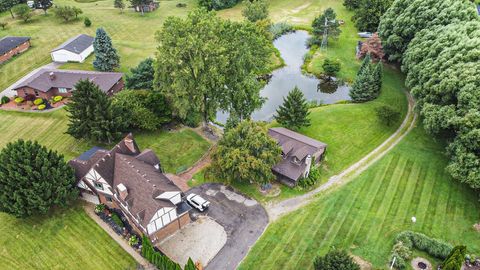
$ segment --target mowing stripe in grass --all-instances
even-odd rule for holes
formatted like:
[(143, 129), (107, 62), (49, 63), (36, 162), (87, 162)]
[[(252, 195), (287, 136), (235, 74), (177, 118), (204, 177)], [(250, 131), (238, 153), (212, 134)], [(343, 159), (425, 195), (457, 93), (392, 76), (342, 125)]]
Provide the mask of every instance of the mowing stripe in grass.
[[(428, 206), (425, 210), (425, 215), (423, 216), (422, 225), (422, 230), (425, 231), (431, 231), (433, 226), (433, 222), (429, 222), (427, 223), (423, 221), (427, 219), (428, 218), (429, 219), (436, 216), (437, 206), (439, 195), (437, 193), (440, 189), (442, 183), (438, 176), (438, 170), (433, 173), (434, 180), (433, 191), (432, 197), (431, 195)], [(428, 215), (427, 213), (428, 210)]]

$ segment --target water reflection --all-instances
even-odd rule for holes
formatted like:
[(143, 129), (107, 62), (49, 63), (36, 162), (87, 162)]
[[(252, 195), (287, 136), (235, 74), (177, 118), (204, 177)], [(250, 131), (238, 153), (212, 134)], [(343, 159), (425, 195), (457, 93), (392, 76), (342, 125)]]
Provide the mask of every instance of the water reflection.
[[(253, 120), (259, 120), (268, 121), (272, 120), (277, 108), (283, 103), (283, 99), (296, 85), (303, 92), (307, 100), (325, 104), (331, 104), (341, 100), (349, 100), (349, 88), (345, 85), (333, 79), (331, 82), (318, 79), (313, 76), (302, 74), (301, 69), (303, 62), (304, 56), (308, 51), (305, 45), (309, 35), (306, 31), (297, 31), (294, 33), (287, 34), (274, 41), (274, 46), (280, 51), (281, 55), (285, 62), (286, 66), (274, 71), (267, 85), (261, 90), (260, 95), (267, 99), (262, 108), (254, 112), (252, 116)], [(216, 117), (218, 122), (225, 123), (229, 114), (222, 112), (218, 112)]]

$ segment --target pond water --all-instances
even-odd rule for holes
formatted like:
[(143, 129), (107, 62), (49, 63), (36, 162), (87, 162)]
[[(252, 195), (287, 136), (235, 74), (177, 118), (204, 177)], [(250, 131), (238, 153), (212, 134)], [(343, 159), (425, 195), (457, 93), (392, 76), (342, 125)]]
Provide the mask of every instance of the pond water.
[[(272, 72), (272, 77), (266, 86), (261, 90), (260, 95), (266, 98), (266, 100), (262, 107), (252, 114), (252, 120), (271, 121), (277, 109), (283, 102), (283, 98), (296, 86), (304, 93), (305, 97), (308, 101), (315, 101), (325, 104), (331, 104), (343, 100), (349, 100), (349, 87), (345, 85), (338, 86), (337, 90), (318, 86), (322, 82), (315, 77), (302, 74), (301, 67), (304, 61), (304, 55), (309, 51), (305, 44), (310, 35), (305, 31), (297, 31), (282, 36), (274, 41), (274, 46), (280, 51), (281, 55), (285, 62), (285, 66)], [(225, 123), (228, 118), (228, 114), (224, 112), (218, 112), (216, 117), (218, 122)]]

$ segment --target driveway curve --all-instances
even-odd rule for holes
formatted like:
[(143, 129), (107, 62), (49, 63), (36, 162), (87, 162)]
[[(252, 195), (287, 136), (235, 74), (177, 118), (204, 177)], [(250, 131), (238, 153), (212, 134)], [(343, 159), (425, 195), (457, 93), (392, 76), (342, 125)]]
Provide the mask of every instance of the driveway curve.
[(388, 152), (394, 147), (411, 131), (415, 124), (417, 117), (415, 110), (415, 100), (409, 92), (405, 92), (408, 100), (408, 111), (406, 116), (400, 127), (386, 140), (380, 145), (360, 160), (349, 167), (337, 175), (330, 177), (328, 181), (324, 184), (311, 191), (299, 196), (284, 200), (279, 202), (267, 204), (266, 209), (268, 213), (269, 217), (272, 222), (284, 215), (294, 211), (310, 203), (311, 201), (316, 195), (333, 187), (343, 185), (347, 183), (357, 175), (364, 171)]

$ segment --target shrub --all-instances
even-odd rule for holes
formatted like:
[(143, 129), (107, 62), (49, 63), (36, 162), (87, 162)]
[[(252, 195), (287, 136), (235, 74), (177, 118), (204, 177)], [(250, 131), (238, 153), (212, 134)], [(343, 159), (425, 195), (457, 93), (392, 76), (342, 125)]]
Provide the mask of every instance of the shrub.
[(87, 17), (84, 19), (84, 23), (85, 27), (90, 27), (92, 24), (91, 20)]
[(442, 269), (445, 270), (454, 270), (461, 269), (466, 257), (466, 246), (457, 246), (452, 249), (452, 250), (448, 256), (445, 260), (442, 265)]
[(400, 112), (387, 105), (385, 105), (375, 108), (375, 111), (377, 116), (382, 123), (388, 126), (390, 126), (396, 122), (399, 118), (400, 116)]
[(44, 110), (46, 107), (46, 105), (45, 104), (42, 104), (37, 107), (39, 111), (40, 110)]
[(341, 68), (341, 64), (338, 60), (327, 58), (323, 61), (322, 67), (325, 75), (329, 77), (336, 76), (338, 72), (339, 72)]
[(43, 104), (43, 102), (44, 102), (42, 98), (38, 98), (36, 99), (35, 99), (33, 103), (35, 104), (33, 105), (38, 105), (36, 106)]
[(0, 104), (5, 104), (9, 102), (10, 100), (10, 98), (6, 96), (2, 96), (0, 100)]
[(7, 28), (5, 27), (9, 24), (6, 22), (0, 22), (0, 26), (3, 30)]
[(118, 224), (118, 226), (123, 228), (124, 226), (123, 222), (119, 216), (119, 215), (113, 212), (111, 215), (112, 220), (117, 226)]
[(310, 172), (307, 178), (303, 178), (299, 180), (298, 185), (303, 188), (307, 188), (313, 186), (317, 183), (320, 178), (320, 171), (318, 167), (312, 165)]
[(25, 101), (24, 98), (20, 97), (18, 97), (14, 99), (15, 103), (19, 104)]
[(129, 238), (129, 242), (128, 240), (130, 246), (134, 246), (138, 244), (139, 240), (136, 236), (137, 235), (133, 235)]
[(61, 101), (62, 99), (63, 101), (63, 97), (61, 96), (55, 96), (53, 99), (53, 103), (56, 103)]
[(185, 3), (178, 3), (176, 6), (176, 7), (181, 8), (187, 7), (187, 4)]
[(25, 4), (21, 4), (16, 6), (13, 8), (13, 13), (20, 19), (21, 19), (25, 22), (29, 21), (33, 15), (32, 10)]
[(199, 0), (198, 2), (199, 6), (201, 6), (206, 8), (209, 10), (220, 10), (233, 7), (234, 6), (240, 1), (238, 0)]
[(342, 250), (333, 250), (328, 252), (325, 256), (321, 257), (316, 257), (313, 264), (315, 270), (360, 270), (359, 265), (355, 263), (350, 255), (346, 251)]
[(293, 26), (285, 22), (279, 22), (274, 24), (272, 24), (269, 29), (269, 30), (272, 35), (274, 40), (287, 33), (295, 31), (294, 30)]
[(97, 214), (104, 211), (105, 209), (105, 205), (103, 204), (98, 204), (94, 206), (96, 207), (95, 208), (94, 210), (96, 214), (97, 212)]

